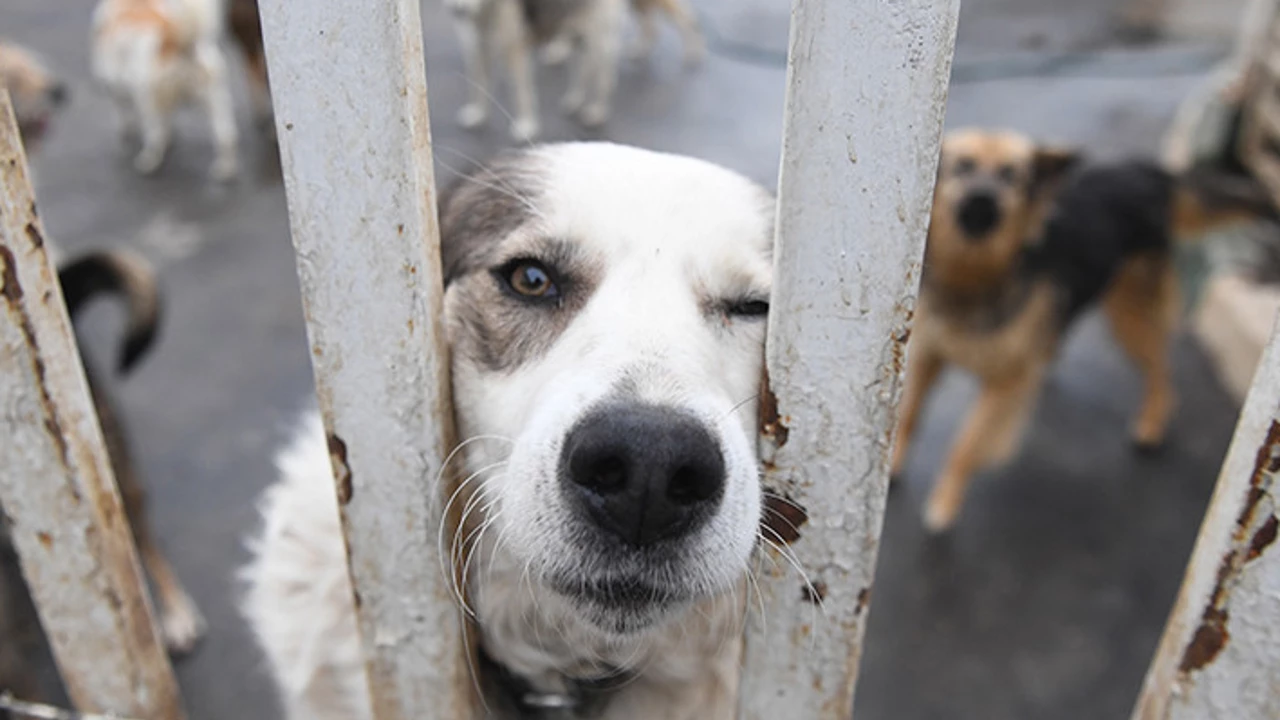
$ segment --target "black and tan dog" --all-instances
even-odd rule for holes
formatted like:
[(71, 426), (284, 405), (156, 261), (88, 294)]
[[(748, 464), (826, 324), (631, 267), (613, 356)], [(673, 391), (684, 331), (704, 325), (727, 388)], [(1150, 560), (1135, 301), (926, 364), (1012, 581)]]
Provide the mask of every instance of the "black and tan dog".
[(1148, 162), (1136, 161), (1079, 169), (1073, 152), (1040, 146), (1013, 132), (961, 130), (944, 139), (893, 463), (895, 477), (900, 473), (927, 392), (946, 365), (956, 365), (978, 376), (981, 393), (961, 428), (926, 504), (925, 522), (930, 531), (943, 531), (954, 523), (973, 473), (1008, 458), (1015, 450), (1065, 330), (1082, 311), (1100, 301), (1117, 340), (1144, 376), (1144, 399), (1132, 427), (1132, 438), (1140, 449), (1160, 445), (1175, 402), (1167, 354), (1179, 313), (1179, 292), (1171, 257), (1174, 241), (1199, 235), (1214, 225), (1272, 213), (1264, 193), (1252, 183), (1200, 170), (1176, 177)]
[[(143, 566), (154, 583), (162, 633), (168, 649), (175, 652), (189, 651), (204, 631), (204, 619), (152, 539), (145, 513), (145, 491), (136, 471), (119, 416), (100, 382), (96, 381), (90, 362), (84, 364), (85, 372), (114, 473)], [(127, 304), (128, 316), (125, 340), (118, 367), (121, 373), (130, 371), (152, 346), (157, 331), (160, 307), (156, 281), (148, 262), (128, 251), (115, 250), (91, 253), (60, 266), (59, 278), (68, 310), (72, 317), (91, 300), (104, 293), (121, 295)], [(33, 659), (42, 645), (40, 628), (0, 513), (0, 691), (8, 690), (25, 699), (40, 699)]]

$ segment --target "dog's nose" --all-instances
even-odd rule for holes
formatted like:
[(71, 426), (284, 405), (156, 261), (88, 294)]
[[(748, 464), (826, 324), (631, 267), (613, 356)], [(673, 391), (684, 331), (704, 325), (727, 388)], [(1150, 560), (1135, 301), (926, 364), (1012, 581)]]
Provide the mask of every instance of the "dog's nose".
[(54, 105), (62, 105), (69, 98), (69, 92), (66, 84), (58, 81), (49, 91), (49, 96)]
[(574, 505), (595, 525), (633, 547), (641, 547), (689, 533), (710, 515), (724, 491), (725, 469), (721, 449), (704, 424), (692, 416), (674, 408), (642, 404), (612, 405), (600, 407), (584, 416), (567, 435), (561, 458), (560, 481)]
[(981, 239), (997, 226), (1000, 220), (1000, 210), (996, 196), (992, 192), (983, 191), (971, 193), (963, 200), (958, 210), (958, 221), (963, 232), (971, 240)]

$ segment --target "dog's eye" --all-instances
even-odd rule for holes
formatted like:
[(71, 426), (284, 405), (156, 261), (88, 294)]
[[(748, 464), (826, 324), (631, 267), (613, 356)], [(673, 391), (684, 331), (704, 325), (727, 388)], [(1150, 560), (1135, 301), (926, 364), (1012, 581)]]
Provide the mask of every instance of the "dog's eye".
[(998, 177), (1003, 183), (1010, 184), (1014, 184), (1019, 178), (1018, 169), (1013, 165), (1007, 164), (1001, 166), (998, 170)]
[(537, 261), (529, 259), (516, 259), (499, 268), (498, 274), (501, 281), (512, 291), (518, 295), (531, 299), (546, 300), (557, 298), (559, 294), (559, 289), (550, 270)]
[(962, 157), (955, 161), (952, 171), (955, 176), (965, 176), (970, 175), (977, 170), (977, 164), (972, 158), (966, 157)]
[(728, 316), (747, 317), (755, 318), (767, 316), (769, 309), (769, 303), (767, 300), (747, 298), (728, 302), (725, 306), (725, 311)]

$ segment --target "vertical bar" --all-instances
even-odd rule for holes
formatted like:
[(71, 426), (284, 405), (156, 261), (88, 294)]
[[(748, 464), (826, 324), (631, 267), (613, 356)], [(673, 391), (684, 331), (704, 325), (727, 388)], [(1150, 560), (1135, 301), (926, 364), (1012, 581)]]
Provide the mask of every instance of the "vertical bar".
[(767, 345), (767, 366), (772, 390), (763, 400), (761, 447), (767, 486), (799, 508), (777, 507), (786, 517), (779, 534), (798, 526), (787, 554), (808, 573), (806, 581), (773, 549), (760, 567), (762, 616), (754, 618), (747, 631), (739, 717), (755, 719), (794, 718), (844, 720), (849, 718), (884, 509), (893, 423), (922, 259), (955, 36), (958, 0), (899, 0), (867, 3), (844, 0), (793, 0), (786, 109), (780, 179), (774, 282)]
[(1146, 679), (1133, 716), (1134, 720), (1275, 720), (1280, 714), (1280, 548), (1276, 546), (1280, 487), (1280, 319), (1254, 377), (1177, 598)]
[(4, 313), (0, 325), (0, 505), (63, 680), (73, 702), (82, 711), (123, 714), (158, 720), (180, 720), (184, 717), (175, 678), (159, 639), (134, 547), (55, 271), (49, 260), (9, 95), (0, 87), (0, 302)]
[(446, 346), (441, 321), (442, 289), (422, 40), (418, 0), (372, 0), (368, 2), (263, 0), (260, 6), (291, 225), (319, 399), (334, 469), (375, 718), (379, 720), (454, 720), (470, 716), (472, 704), (460, 614), (453, 603), (436, 548), (442, 502), (436, 480), (453, 435)]

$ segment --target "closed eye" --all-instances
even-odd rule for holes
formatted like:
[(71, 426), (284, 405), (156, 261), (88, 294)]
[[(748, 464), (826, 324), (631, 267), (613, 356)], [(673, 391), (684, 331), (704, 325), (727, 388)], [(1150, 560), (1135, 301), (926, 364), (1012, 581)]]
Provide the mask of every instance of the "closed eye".
[(754, 318), (763, 318), (767, 316), (769, 309), (769, 300), (760, 298), (741, 298), (724, 303), (723, 310), (726, 315), (731, 317)]

